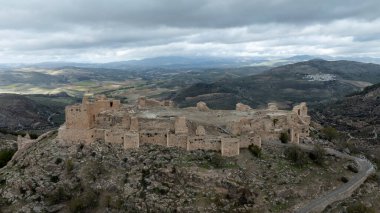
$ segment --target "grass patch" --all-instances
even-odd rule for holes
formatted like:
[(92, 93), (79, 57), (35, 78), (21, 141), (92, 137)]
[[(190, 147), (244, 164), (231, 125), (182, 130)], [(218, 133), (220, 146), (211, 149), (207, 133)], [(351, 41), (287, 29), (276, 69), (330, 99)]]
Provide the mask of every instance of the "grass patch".
[(231, 168), (237, 168), (238, 166), (237, 164), (228, 160), (227, 158), (223, 157), (219, 154), (214, 154), (210, 156), (207, 156), (206, 160), (199, 164), (199, 166), (207, 169), (216, 168), (214, 169)]

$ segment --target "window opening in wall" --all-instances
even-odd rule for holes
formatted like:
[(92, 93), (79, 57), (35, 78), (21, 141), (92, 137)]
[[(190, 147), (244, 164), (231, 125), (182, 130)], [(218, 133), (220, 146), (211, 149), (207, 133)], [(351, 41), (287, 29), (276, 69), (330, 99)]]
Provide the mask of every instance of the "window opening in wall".
[(298, 109), (298, 115), (300, 115), (300, 109)]
[(110, 107), (113, 107), (113, 102), (110, 102)]

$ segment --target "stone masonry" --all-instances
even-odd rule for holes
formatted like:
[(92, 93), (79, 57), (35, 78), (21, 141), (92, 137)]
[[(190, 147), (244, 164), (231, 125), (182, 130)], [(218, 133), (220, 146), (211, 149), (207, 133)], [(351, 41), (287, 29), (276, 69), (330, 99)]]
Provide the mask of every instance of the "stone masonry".
[(137, 148), (142, 144), (148, 143), (171, 147), (179, 147), (189, 150), (201, 149), (219, 151), (224, 156), (232, 156), (239, 155), (240, 148), (246, 148), (252, 144), (261, 147), (262, 142), (278, 141), (280, 134), (285, 133), (289, 134), (291, 143), (298, 143), (309, 135), (310, 118), (307, 114), (307, 107), (305, 103), (297, 104), (291, 111), (279, 110), (274, 103), (268, 104), (268, 109), (257, 110), (243, 104), (237, 104), (237, 110), (211, 110), (203, 102), (194, 107), (180, 109), (175, 107), (171, 101), (158, 101), (144, 98), (139, 98), (136, 105), (127, 106), (122, 105), (119, 100), (108, 99), (104, 96), (98, 96), (92, 97), (84, 96), (82, 103), (65, 107), (66, 121), (59, 129), (58, 138), (69, 143), (91, 143), (98, 140), (113, 144), (118, 144), (127, 149)]

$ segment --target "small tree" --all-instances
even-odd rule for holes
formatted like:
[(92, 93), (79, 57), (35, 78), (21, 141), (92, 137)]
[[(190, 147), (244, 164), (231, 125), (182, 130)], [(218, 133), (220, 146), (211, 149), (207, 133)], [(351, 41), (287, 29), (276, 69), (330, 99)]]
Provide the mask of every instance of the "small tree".
[(324, 160), (326, 153), (325, 149), (321, 146), (321, 145), (317, 144), (313, 147), (315, 148), (309, 153), (309, 158), (315, 163), (319, 165), (323, 165)]
[(282, 143), (288, 143), (289, 139), (289, 134), (285, 132), (281, 133), (279, 138)]
[(262, 150), (259, 146), (252, 144), (248, 146), (249, 151), (255, 156), (259, 158), (263, 157), (262, 156)]
[(303, 167), (306, 163), (307, 165), (308, 157), (307, 155), (300, 147), (296, 146), (291, 146), (291, 147), (286, 148), (284, 153), (286, 157), (294, 163), (298, 167)]
[(338, 138), (339, 134), (337, 130), (335, 128), (331, 127), (326, 127), (322, 129), (321, 132), (324, 138), (330, 141), (334, 140), (334, 139)]

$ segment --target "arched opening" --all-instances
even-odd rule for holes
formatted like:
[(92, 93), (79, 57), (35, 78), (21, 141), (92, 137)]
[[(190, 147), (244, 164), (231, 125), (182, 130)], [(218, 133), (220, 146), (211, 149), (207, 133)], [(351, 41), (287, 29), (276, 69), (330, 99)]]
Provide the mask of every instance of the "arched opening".
[(113, 107), (113, 102), (111, 100), (110, 105), (110, 107)]

